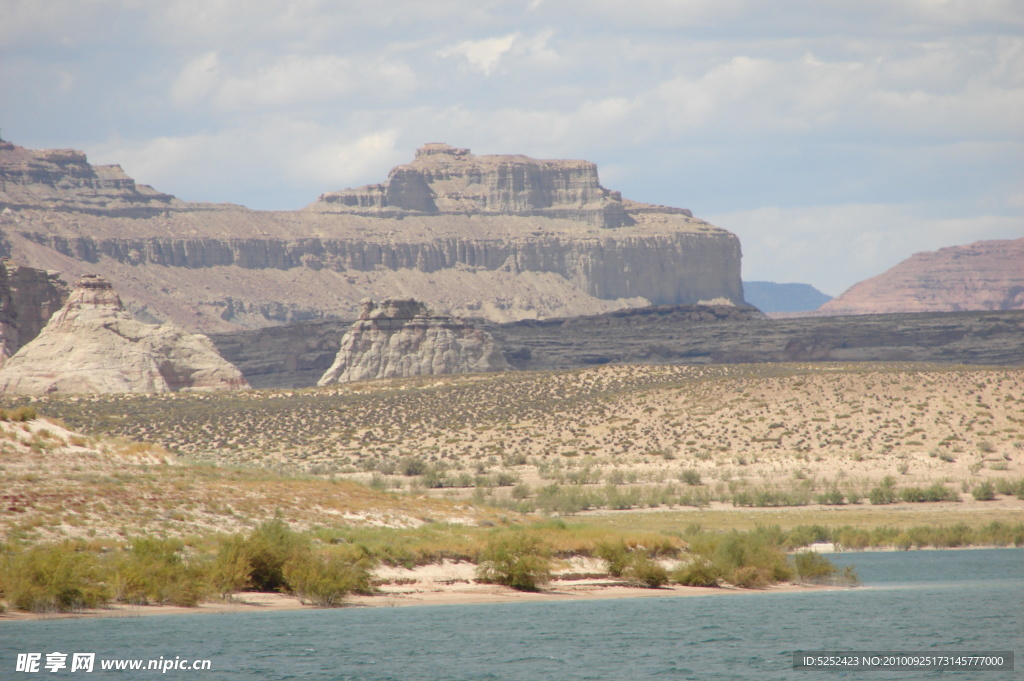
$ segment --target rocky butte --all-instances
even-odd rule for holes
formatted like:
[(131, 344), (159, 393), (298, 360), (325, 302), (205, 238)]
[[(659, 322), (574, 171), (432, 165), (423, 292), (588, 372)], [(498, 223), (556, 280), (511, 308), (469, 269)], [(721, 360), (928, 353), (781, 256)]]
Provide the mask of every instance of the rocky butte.
[(27, 266), (60, 272), (66, 280), (97, 273), (110, 280), (138, 320), (174, 322), (193, 331), (228, 331), (327, 318), (356, 319), (362, 299), (412, 295), (440, 313), (499, 321), (593, 314), (654, 304), (743, 303), (739, 242), (735, 235), (691, 216), (688, 210), (632, 202), (601, 186), (595, 164), (584, 161), (537, 160), (521, 156), (479, 156), (441, 143), (422, 146), (412, 162), (393, 169), (384, 183), (325, 194), (301, 211), (256, 211), (233, 205), (188, 203), (135, 183), (115, 166), (90, 166), (82, 153), (69, 150), (32, 151), (5, 142), (0, 145), (0, 256), (11, 256)]
[(432, 316), (425, 305), (412, 299), (388, 298), (377, 305), (368, 299), (364, 301), (359, 318), (343, 336), (335, 361), (319, 380), (318, 385), (387, 378), (512, 370), (490, 334), (464, 321), (447, 316)]
[(164, 392), (182, 390), (227, 390), (248, 388), (248, 384), (238, 369), (220, 357), (210, 340), (202, 335), (189, 333), (170, 325), (149, 325), (132, 319), (108, 281), (90, 274), (79, 281), (66, 303), (49, 321), (39, 334), (0, 368), (0, 392), (24, 394), (79, 393)]

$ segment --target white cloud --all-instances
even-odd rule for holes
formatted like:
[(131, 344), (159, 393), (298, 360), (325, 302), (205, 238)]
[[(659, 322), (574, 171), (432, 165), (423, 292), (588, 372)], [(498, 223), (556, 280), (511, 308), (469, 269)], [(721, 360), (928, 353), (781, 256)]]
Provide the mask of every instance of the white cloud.
[(275, 62), (254, 72), (226, 78), (216, 97), (216, 104), (227, 111), (254, 107), (277, 107), (330, 101), (347, 95), (356, 94), (368, 98), (407, 92), (415, 84), (415, 76), (405, 64), (366, 60), (362, 61), (330, 55), (301, 56), (287, 55)]
[(208, 52), (192, 60), (185, 65), (171, 87), (171, 98), (174, 103), (180, 106), (186, 106), (193, 105), (208, 97), (220, 83), (222, 78), (219, 65), (219, 58), (217, 52)]
[(377, 174), (378, 181), (384, 181), (387, 169), (411, 159), (409, 150), (399, 148), (396, 144), (398, 136), (396, 130), (385, 130), (367, 134), (354, 139), (339, 135), (336, 141), (320, 143), (289, 161), (289, 175), (303, 184), (325, 186), (340, 189), (363, 184), (362, 180)]
[(227, 111), (275, 109), (333, 101), (346, 96), (357, 95), (363, 100), (384, 100), (407, 95), (416, 85), (415, 73), (405, 64), (397, 61), (367, 59), (359, 60), (331, 55), (285, 55), (267, 64), (256, 67), (234, 64), (232, 73), (214, 51), (194, 59), (186, 64), (171, 87), (171, 99), (179, 105), (194, 105), (207, 99), (216, 109)]
[[(356, 136), (349, 131), (334, 129), (320, 124), (279, 115), (268, 115), (223, 131), (141, 140), (123, 140), (92, 150), (89, 160), (94, 163), (118, 162), (136, 180), (174, 194), (185, 200), (221, 202), (230, 200), (250, 207), (295, 209), (315, 200), (320, 193), (384, 178), (390, 167), (411, 157), (410, 150), (396, 148), (397, 132), (388, 129)], [(212, 177), (218, 181), (214, 187), (209, 186)]]
[[(99, 161), (122, 163), (137, 179), (189, 199), (232, 201), (267, 208), (295, 208), (324, 191), (378, 180), (426, 141), (444, 141), (483, 152), (597, 160), (606, 185), (637, 199), (692, 208), (700, 215), (716, 214), (740, 234), (757, 277), (780, 280), (792, 272), (831, 291), (889, 266), (895, 254), (945, 245), (941, 239), (971, 240), (973, 227), (992, 234), (1019, 227), (1024, 181), (1024, 4), (1017, 0), (701, 0), (417, 1), (259, 0), (1, 0), (0, 117), (6, 137), (36, 146), (77, 146)], [(931, 200), (957, 207), (944, 217), (922, 210)]]
[(515, 41), (520, 37), (520, 33), (512, 33), (507, 35), (479, 40), (467, 40), (438, 50), (437, 55), (443, 57), (463, 57), (472, 69), (489, 76), (493, 73), (503, 55), (510, 51)]

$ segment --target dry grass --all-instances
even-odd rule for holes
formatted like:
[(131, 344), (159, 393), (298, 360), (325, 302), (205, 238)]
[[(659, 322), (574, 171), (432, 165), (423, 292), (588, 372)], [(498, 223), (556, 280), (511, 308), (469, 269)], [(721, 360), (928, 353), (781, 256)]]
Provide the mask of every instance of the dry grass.
[[(221, 467), (182, 460), (159, 446), (98, 436), (88, 438), (40, 418), (24, 423), (0, 422), (0, 528), (7, 540), (36, 542), (65, 539), (122, 539), (135, 536), (169, 537), (246, 531), (277, 513), (298, 529), (334, 524), (411, 527), (438, 520), (475, 523), (491, 521), (494, 514), (441, 500), (399, 498), (349, 481), (283, 474), (255, 468)], [(49, 444), (44, 450), (37, 446), (40, 440)]]
[[(33, 403), (45, 415), (58, 417), (80, 432), (3, 421), (0, 462), (11, 531), (58, 536), (86, 532), (122, 534), (138, 526), (162, 533), (245, 529), (281, 508), (296, 527), (349, 522), (398, 526), (447, 517), (475, 522), (488, 515), (475, 509), (488, 505), (571, 512), (596, 504), (622, 508), (687, 504), (712, 510), (679, 512), (679, 522), (699, 522), (708, 527), (750, 527), (759, 523), (816, 523), (842, 517), (838, 524), (930, 523), (984, 520), (995, 514), (1014, 522), (1024, 505), (1004, 493), (991, 502), (975, 501), (969, 491), (986, 480), (1009, 481), (1024, 478), (1024, 372), (1020, 369), (883, 364), (729, 365), (725, 366), (610, 366), (570, 372), (490, 374), (372, 382), (319, 389), (138, 396), (50, 396)], [(888, 475), (902, 488), (942, 484), (960, 496), (963, 503), (867, 506), (867, 493)], [(734, 509), (718, 504), (808, 504), (797, 509)], [(397, 496), (350, 484), (373, 484), (378, 490), (405, 489), (413, 495)]]
[(867, 488), (886, 475), (896, 475), (901, 484), (922, 486), (935, 481), (968, 481), (1024, 475), (1024, 372), (1019, 369), (945, 367), (902, 364), (770, 365), (704, 366), (616, 366), (569, 372), (440, 377), (366, 383), (323, 389), (148, 396), (56, 397), (40, 401), (40, 408), (79, 428), (151, 442), (196, 459), (325, 475), (340, 474), (368, 483), (376, 471), (385, 487), (408, 481), (400, 474), (403, 460), (416, 459), (447, 476), (446, 485), (474, 486), (474, 476), (507, 472), (535, 487), (543, 481), (642, 484), (700, 481), (706, 489), (744, 479), (792, 488), (800, 481)]

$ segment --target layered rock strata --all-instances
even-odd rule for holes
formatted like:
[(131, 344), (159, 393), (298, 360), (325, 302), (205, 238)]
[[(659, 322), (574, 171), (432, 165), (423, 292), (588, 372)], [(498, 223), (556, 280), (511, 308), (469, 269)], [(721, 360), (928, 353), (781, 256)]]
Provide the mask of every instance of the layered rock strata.
[(180, 204), (173, 196), (158, 192), (148, 185), (138, 185), (117, 165), (91, 165), (83, 152), (71, 149), (30, 150), (0, 139), (0, 205), (8, 209), (23, 209), (28, 208), (73, 211), (104, 215), (144, 217), (160, 213)]
[(432, 316), (425, 305), (412, 299), (389, 298), (376, 305), (370, 300), (363, 301), (360, 317), (344, 335), (335, 361), (318, 382), (320, 386), (366, 380), (433, 375), (486, 372), (508, 370), (509, 366), (489, 334), (464, 321), (445, 316)]
[(634, 223), (628, 209), (638, 212), (649, 209), (693, 217), (689, 210), (650, 206), (623, 201), (620, 193), (609, 190), (600, 185), (596, 163), (579, 160), (539, 160), (520, 155), (472, 155), (469, 149), (457, 148), (441, 143), (430, 143), (417, 150), (414, 162), (391, 169), (387, 182), (324, 194), (306, 210), (398, 217), (408, 214), (452, 215), (456, 214), (538, 216), (579, 221), (601, 228), (614, 228)]
[[(29, 266), (61, 271), (68, 281), (93, 272), (111, 280), (130, 309), (154, 320), (168, 320), (192, 330), (225, 331), (322, 318), (354, 319), (361, 299), (410, 294), (444, 313), (502, 321), (598, 313), (653, 304), (686, 304), (720, 299), (742, 304), (739, 240), (732, 234), (693, 217), (685, 210), (631, 202), (600, 186), (594, 164), (574, 161), (537, 161), (523, 157), (476, 156), (442, 145), (427, 145), (412, 163), (396, 168), (382, 190), (345, 190), (334, 201), (327, 196), (306, 210), (287, 212), (252, 211), (238, 206), (188, 203), (151, 197), (133, 183), (141, 212), (118, 212), (114, 203), (104, 204), (94, 177), (103, 174), (77, 156), (65, 163), (45, 162), (46, 172), (21, 170), (23, 152), (0, 158), (8, 178), (18, 178), (0, 194), (0, 256), (12, 256)], [(123, 201), (134, 196), (125, 185)]]
[(818, 312), (832, 315), (974, 310), (1024, 310), (1024, 238), (1013, 240), (983, 241), (916, 254), (880, 275), (859, 283), (819, 308)]
[(147, 393), (183, 390), (230, 390), (248, 388), (247, 383), (239, 370), (220, 357), (208, 338), (167, 325), (147, 325), (132, 319), (108, 281), (98, 276), (86, 276), (79, 282), (65, 304), (50, 320), (35, 339), (20, 349), (0, 370), (0, 392), (24, 394), (73, 393)]
[(650, 363), (715, 364), (790, 362), (865, 362), (870, 361), (929, 362), (963, 364), (1024, 365), (1024, 311), (902, 314), (784, 319), (768, 319), (761, 315), (720, 317), (667, 308), (625, 311), (590, 317), (519, 322), (488, 327), (513, 367), (520, 370), (572, 369), (599, 364)]
[(53, 314), (62, 307), (68, 296), (69, 289), (56, 273), (19, 265), (9, 259), (0, 259), (0, 367), (22, 347), (35, 338)]
[[(788, 319), (767, 319), (753, 309), (741, 307), (668, 306), (625, 310), (589, 317), (524, 321), (507, 324), (483, 323), (513, 370), (559, 370), (609, 363), (665, 363), (702, 364), (750, 362), (867, 361), (896, 361), (1024, 366), (1024, 311), (896, 314)], [(224, 357), (238, 366), (254, 387), (276, 388), (313, 386), (336, 356), (348, 322), (320, 321), (255, 330), (210, 335)]]

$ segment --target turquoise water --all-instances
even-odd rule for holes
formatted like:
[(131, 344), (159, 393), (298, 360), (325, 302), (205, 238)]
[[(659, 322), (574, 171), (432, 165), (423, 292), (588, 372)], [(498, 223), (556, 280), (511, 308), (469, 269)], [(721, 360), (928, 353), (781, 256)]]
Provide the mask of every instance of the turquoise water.
[[(700, 679), (704, 680), (821, 679), (1024, 679), (1024, 549), (840, 554), (835, 561), (857, 566), (868, 588), (811, 593), (764, 593), (655, 599), (401, 608), (361, 608), (295, 612), (0, 623), (0, 679), (62, 678), (105, 679), (213, 679), (231, 681), (277, 679), (387, 681)], [(850, 672), (791, 669), (793, 650), (932, 651), (1016, 650), (1017, 672)], [(17, 652), (96, 652), (97, 660), (117, 658), (210, 658), (211, 671), (116, 671), (72, 672), (15, 673)]]

